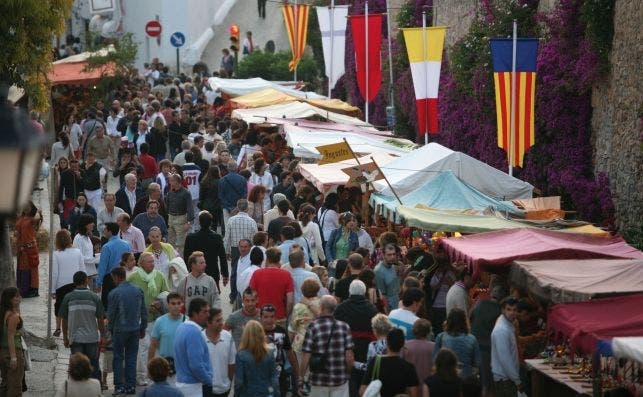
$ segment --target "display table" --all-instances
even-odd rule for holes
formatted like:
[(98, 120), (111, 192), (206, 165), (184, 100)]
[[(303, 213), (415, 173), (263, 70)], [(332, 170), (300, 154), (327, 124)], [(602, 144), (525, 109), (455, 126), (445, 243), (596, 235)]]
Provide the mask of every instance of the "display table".
[(542, 359), (529, 359), (525, 361), (527, 369), (531, 371), (532, 385), (532, 397), (561, 396), (565, 395), (574, 396), (580, 395), (583, 396), (592, 396), (592, 384), (585, 381), (572, 379), (569, 374), (563, 373), (564, 368), (553, 368)]

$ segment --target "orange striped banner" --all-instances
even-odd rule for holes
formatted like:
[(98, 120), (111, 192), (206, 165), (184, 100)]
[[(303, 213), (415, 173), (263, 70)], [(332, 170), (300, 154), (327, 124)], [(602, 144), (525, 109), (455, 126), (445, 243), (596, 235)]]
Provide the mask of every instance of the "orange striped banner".
[[(515, 132), (514, 145), (514, 160), (509, 162), (515, 166), (522, 167), (525, 152), (535, 143), (534, 112), (535, 94), (535, 86), (536, 72), (516, 72), (516, 85), (514, 93), (516, 100), (514, 124)], [(496, 105), (498, 140), (498, 146), (506, 150), (509, 161), (511, 151), (509, 139), (511, 130), (510, 126), (511, 108), (511, 72), (494, 72), (494, 83), (496, 95)]]
[(290, 72), (295, 70), (303, 55), (306, 44), (309, 9), (310, 5), (294, 5), (288, 4), (282, 6), (283, 13), (287, 32), (293, 56), (289, 66)]

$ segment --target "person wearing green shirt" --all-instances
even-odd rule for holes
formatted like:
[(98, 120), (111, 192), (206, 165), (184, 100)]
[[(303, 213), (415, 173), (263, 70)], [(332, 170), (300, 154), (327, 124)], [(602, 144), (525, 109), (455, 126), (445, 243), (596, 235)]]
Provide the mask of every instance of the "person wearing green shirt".
[(139, 346), (137, 362), (137, 384), (144, 387), (148, 384), (146, 372), (147, 371), (148, 353), (154, 320), (160, 315), (160, 303), (155, 301), (160, 293), (169, 291), (164, 275), (159, 271), (154, 268), (154, 254), (150, 252), (142, 252), (138, 261), (138, 267), (135, 272), (131, 274), (127, 280), (131, 284), (138, 287), (143, 291), (145, 304), (148, 308), (148, 325), (146, 329), (145, 337), (139, 340)]

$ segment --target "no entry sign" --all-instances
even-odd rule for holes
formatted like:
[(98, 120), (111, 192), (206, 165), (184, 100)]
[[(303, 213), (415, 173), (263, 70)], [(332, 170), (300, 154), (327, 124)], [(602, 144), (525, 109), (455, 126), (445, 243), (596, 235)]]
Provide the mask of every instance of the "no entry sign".
[(161, 34), (162, 28), (160, 22), (155, 20), (150, 20), (145, 26), (145, 31), (148, 36), (153, 37), (157, 37)]

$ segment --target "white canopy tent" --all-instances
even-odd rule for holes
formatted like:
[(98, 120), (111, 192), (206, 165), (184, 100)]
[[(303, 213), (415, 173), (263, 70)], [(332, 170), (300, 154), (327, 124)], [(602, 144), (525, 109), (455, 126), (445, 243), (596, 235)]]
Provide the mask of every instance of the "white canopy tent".
[(269, 81), (261, 78), (239, 79), (226, 79), (215, 77), (208, 78), (208, 83), (212, 89), (233, 97), (249, 94), (258, 91), (268, 88), (272, 88), (277, 90), (299, 98), (310, 99), (326, 99), (328, 98), (315, 92), (301, 91), (287, 86), (292, 84), (292, 82), (282, 83)]
[(316, 129), (312, 131), (306, 128), (290, 124), (285, 124), (284, 129), (288, 146), (292, 147), (294, 155), (298, 157), (318, 159), (322, 157), (316, 147), (341, 142), (345, 138), (354, 152), (360, 155), (380, 152), (398, 156), (408, 154), (415, 146), (415, 144), (407, 140), (363, 133), (337, 131)]
[(325, 110), (314, 106), (304, 102), (292, 102), (287, 103), (256, 108), (242, 109), (236, 109), (231, 113), (232, 118), (242, 119), (248, 123), (265, 123), (270, 118), (280, 118), (303, 119), (314, 117), (318, 117), (333, 122), (352, 125), (365, 126), (371, 126), (371, 125), (357, 118)]
[(626, 358), (631, 359), (643, 364), (643, 337), (638, 336), (636, 337), (614, 337), (612, 340), (612, 350), (615, 356), (621, 358)]
[[(513, 177), (485, 163), (463, 153), (454, 151), (437, 143), (431, 143), (412, 151), (381, 168), (397, 194), (401, 196), (409, 193), (444, 171), (451, 171), (460, 179), (486, 195), (499, 200), (507, 200), (531, 198), (533, 191), (533, 185)], [(383, 195), (393, 195), (390, 189), (382, 180), (374, 182), (375, 188)]]

